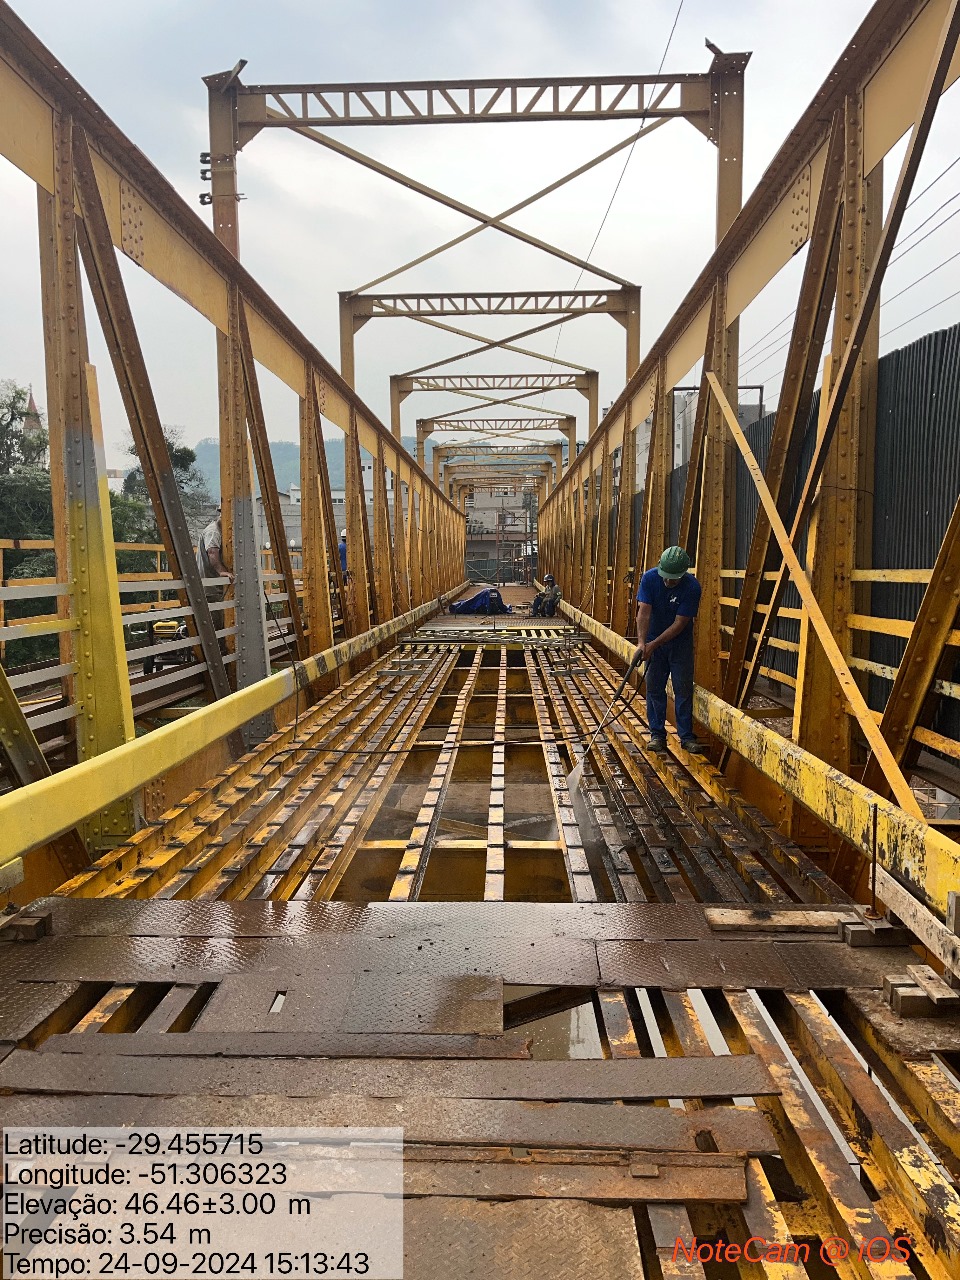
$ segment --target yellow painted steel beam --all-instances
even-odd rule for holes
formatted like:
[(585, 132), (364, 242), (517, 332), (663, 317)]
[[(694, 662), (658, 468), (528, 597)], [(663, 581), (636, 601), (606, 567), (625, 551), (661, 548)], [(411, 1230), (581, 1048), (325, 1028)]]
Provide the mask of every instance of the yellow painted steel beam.
[[(295, 693), (298, 688), (347, 663), (429, 617), (444, 605), (443, 595), (404, 615), (310, 657), (294, 669), (287, 669), (141, 737), (51, 777), (0, 797), (0, 867), (49, 841), (122, 798), (236, 730), (253, 717), (264, 714)], [(468, 585), (465, 581), (457, 589), (458, 593)]]
[[(927, 948), (955, 972), (960, 973), (960, 937), (950, 932), (937, 916), (946, 917), (948, 895), (960, 882), (960, 845), (938, 830), (830, 766), (754, 718), (701, 687), (695, 685), (694, 710), (696, 720), (763, 775), (868, 858), (872, 856), (876, 831), (877, 896), (914, 931)], [(587, 614), (561, 600), (560, 611), (624, 662), (631, 658), (636, 645), (602, 625)]]

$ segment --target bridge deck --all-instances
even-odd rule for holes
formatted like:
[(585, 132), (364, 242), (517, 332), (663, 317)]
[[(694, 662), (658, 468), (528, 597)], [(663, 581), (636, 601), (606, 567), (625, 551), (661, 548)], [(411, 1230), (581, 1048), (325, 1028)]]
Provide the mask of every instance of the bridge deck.
[[(908, 946), (848, 946), (843, 929), (864, 930), (862, 913), (806, 854), (732, 792), (714, 800), (719, 775), (678, 750), (665, 760), (648, 755), (637, 701), (610, 723), (589, 759), (583, 788), (590, 821), (579, 826), (566, 785), (575, 746), (595, 729), (619, 677), (572, 626), (512, 619), (436, 619), (311, 708), (35, 909), (51, 913), (52, 932), (38, 941), (0, 943), (0, 1079), (6, 1123), (396, 1124), (404, 1123), (407, 1276), (709, 1276), (711, 1267), (674, 1257), (675, 1241), (760, 1238), (811, 1253), (808, 1270), (769, 1259), (753, 1273), (815, 1276), (821, 1240), (843, 1234), (860, 1247), (907, 1231), (917, 1274), (949, 1277), (960, 1262), (960, 1134), (955, 1071), (960, 1060), (960, 1017), (900, 1018), (884, 1000), (884, 982), (920, 959)], [(894, 1256), (839, 1273), (905, 1277), (911, 1272)]]

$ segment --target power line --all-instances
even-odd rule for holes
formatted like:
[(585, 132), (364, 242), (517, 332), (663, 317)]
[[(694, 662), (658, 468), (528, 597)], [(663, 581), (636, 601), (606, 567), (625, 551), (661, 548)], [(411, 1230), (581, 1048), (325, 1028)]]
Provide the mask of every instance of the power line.
[(921, 276), (916, 279), (902, 289), (896, 294), (885, 300), (880, 306), (884, 306), (900, 297), (919, 283), (933, 275), (949, 263), (960, 257), (960, 251), (958, 251)]
[(960, 295), (960, 289), (951, 294), (912, 316), (886, 332), (883, 336), (886, 338), (892, 333), (902, 328), (931, 311)]
[(923, 236), (892, 259), (888, 265), (892, 266), (947, 223), (960, 214), (960, 209), (956, 209)]
[[(584, 260), (589, 263), (623, 181), (638, 139), (634, 139), (627, 153), (621, 173), (618, 179), (590, 249)], [(661, 73), (670, 48), (683, 6), (685, 0), (680, 0), (657, 71), (657, 78)], [(551, 367), (557, 355), (563, 324), (558, 327), (554, 351), (551, 360)], [(577, 289), (586, 270), (582, 267), (572, 288)], [(641, 118), (641, 125), (646, 121), (645, 113)]]
[[(763, 333), (752, 343), (741, 351), (741, 359), (755, 350), (767, 337), (771, 335), (783, 324), (795, 316), (795, 311), (791, 310), (780, 320)], [(906, 208), (910, 208), (916, 203), (929, 191), (950, 171), (960, 162), (959, 155), (945, 167), (924, 189), (911, 199)], [(930, 215), (931, 218), (960, 194), (959, 191)], [(929, 216), (925, 221), (908, 233), (904, 239), (908, 239), (928, 221)]]
[(960, 155), (946, 166), (946, 168), (939, 174), (919, 193), (910, 200), (906, 207), (908, 209), (917, 202), (956, 165), (960, 162)]
[(935, 216), (960, 196), (960, 191), (957, 191), (939, 206), (919, 224), (903, 236), (901, 243), (902, 244), (911, 239), (915, 233), (921, 229)]

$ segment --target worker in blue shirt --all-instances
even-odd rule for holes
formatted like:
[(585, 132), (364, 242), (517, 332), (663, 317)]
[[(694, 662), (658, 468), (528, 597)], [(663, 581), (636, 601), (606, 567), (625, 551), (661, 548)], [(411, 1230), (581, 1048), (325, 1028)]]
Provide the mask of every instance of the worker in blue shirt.
[(637, 597), (637, 620), (638, 652), (646, 664), (646, 703), (651, 751), (666, 755), (667, 677), (672, 679), (676, 724), (682, 747), (693, 754), (703, 754), (703, 748), (696, 738), (693, 729), (694, 621), (701, 599), (701, 585), (689, 571), (690, 557), (682, 547), (672, 545), (663, 552), (658, 565), (642, 575)]
[(338, 550), (342, 574), (345, 582), (349, 579), (349, 575), (347, 567), (347, 530), (343, 529), (340, 533), (340, 540), (338, 546)]

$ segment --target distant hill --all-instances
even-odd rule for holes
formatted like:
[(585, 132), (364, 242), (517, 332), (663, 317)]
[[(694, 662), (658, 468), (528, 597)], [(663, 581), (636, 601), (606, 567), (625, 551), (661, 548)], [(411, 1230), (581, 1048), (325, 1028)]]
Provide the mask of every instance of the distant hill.
[[(300, 483), (300, 449), (298, 443), (290, 441), (271, 441), (270, 448), (278, 486), (281, 491), (288, 491), (291, 483)], [(206, 480), (212, 496), (220, 496), (219, 444), (215, 438), (206, 437), (193, 446), (196, 456), (196, 461)], [(331, 488), (337, 489), (344, 487), (344, 450), (342, 438), (325, 439), (325, 445)], [(415, 436), (402, 439), (403, 446), (411, 453), (415, 453)], [(428, 438), (426, 442), (426, 452), (428, 465), (432, 451), (432, 441)]]

